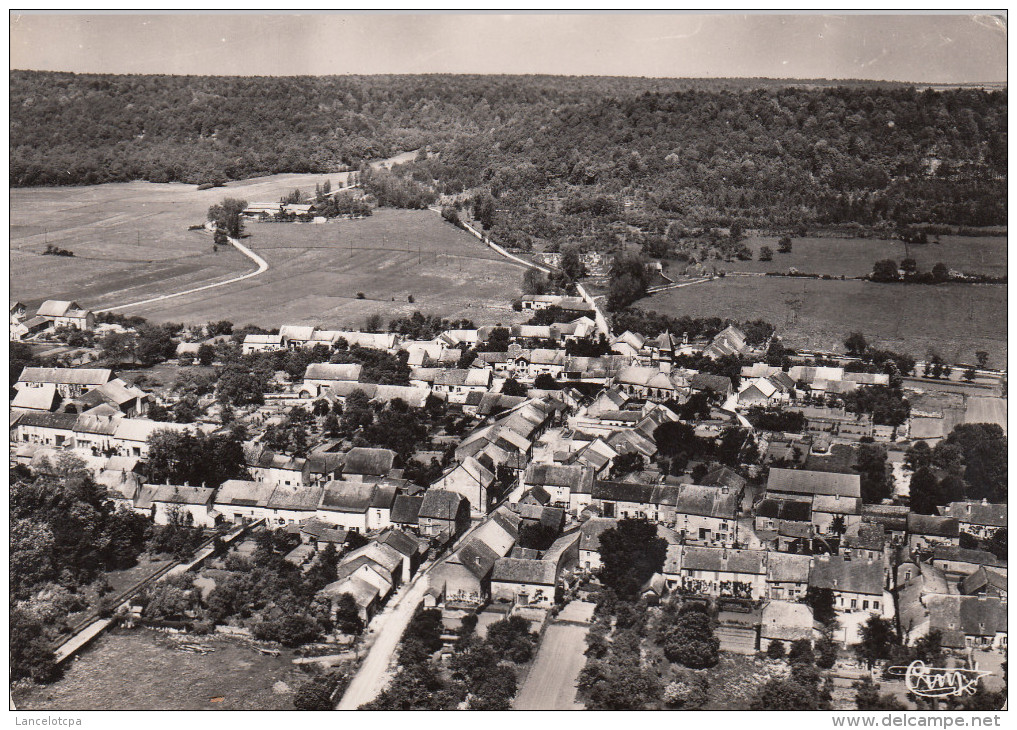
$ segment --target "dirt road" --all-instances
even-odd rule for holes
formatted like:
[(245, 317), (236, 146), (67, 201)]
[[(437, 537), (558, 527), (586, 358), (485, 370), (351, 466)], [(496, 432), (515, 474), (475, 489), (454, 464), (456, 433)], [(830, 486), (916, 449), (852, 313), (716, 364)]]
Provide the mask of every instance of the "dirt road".
[(535, 661), (513, 704), (513, 710), (564, 710), (583, 709), (583, 705), (576, 700), (576, 680), (585, 663), (585, 638), (589, 627), (573, 624), (553, 624), (546, 629)]

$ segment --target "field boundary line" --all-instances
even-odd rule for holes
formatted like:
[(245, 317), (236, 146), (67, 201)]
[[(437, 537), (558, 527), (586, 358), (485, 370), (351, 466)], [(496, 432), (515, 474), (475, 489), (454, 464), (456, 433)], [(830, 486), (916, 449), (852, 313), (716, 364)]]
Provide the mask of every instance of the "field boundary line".
[(249, 248), (241, 243), (237, 239), (229, 238), (234, 247), (254, 262), (258, 267), (255, 271), (226, 280), (193, 288), (178, 292), (158, 296), (139, 301), (96, 310), (96, 313), (102, 313), (116, 311), (121, 309), (148, 304), (195, 293), (243, 281), (260, 275), (269, 269), (269, 265), (267, 261)]

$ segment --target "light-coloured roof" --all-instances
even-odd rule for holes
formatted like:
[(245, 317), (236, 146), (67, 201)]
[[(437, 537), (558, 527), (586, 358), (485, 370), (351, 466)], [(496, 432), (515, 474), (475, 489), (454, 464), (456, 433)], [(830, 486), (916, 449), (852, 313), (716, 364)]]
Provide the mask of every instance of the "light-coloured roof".
[(70, 368), (25, 367), (19, 378), (19, 382), (32, 383), (49, 383), (73, 385), (88, 385), (97, 386), (107, 383), (112, 377), (111, 369), (85, 368), (80, 369)]
[(495, 562), (491, 577), (492, 582), (553, 586), (556, 582), (556, 565), (553, 561), (511, 558), (500, 558)]
[(355, 382), (359, 380), (362, 370), (362, 364), (357, 364), (311, 363), (307, 368), (305, 372), (305, 380), (319, 380), (350, 381)]
[(53, 409), (57, 396), (57, 387), (55, 383), (45, 383), (41, 386), (21, 388), (16, 392), (15, 397), (11, 404), (11, 408), (41, 411), (49, 411)]
[(881, 560), (848, 559), (844, 556), (821, 555), (814, 559), (809, 581), (810, 586), (818, 588), (828, 588), (836, 591), (872, 595), (882, 595), (884, 588), (884, 572)]

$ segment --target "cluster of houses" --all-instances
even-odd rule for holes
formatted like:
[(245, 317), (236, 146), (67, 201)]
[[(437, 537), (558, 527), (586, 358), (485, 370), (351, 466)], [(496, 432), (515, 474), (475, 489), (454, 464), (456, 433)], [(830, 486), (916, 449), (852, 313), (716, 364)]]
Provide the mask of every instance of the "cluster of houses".
[[(12, 461), (40, 468), (67, 450), (82, 458), (119, 503), (164, 524), (181, 516), (201, 527), (254, 522), (300, 535), (302, 565), (327, 544), (345, 547), (355, 533), (369, 541), (343, 554), (338, 580), (323, 591), (332, 600), (349, 594), (366, 620), (431, 557), (446, 554), (428, 575), (426, 601), (454, 621), (489, 604), (530, 615), (551, 609), (561, 595), (600, 568), (600, 535), (626, 517), (650, 520), (667, 543), (666, 564), (642, 589), (650, 597), (674, 593), (722, 602), (721, 642), (731, 650), (758, 651), (772, 641), (819, 636), (807, 595), (828, 590), (846, 643), (858, 641), (858, 627), (872, 613), (897, 620), (909, 642), (938, 629), (946, 646), (1006, 649), (1006, 563), (983, 551), (961, 548), (961, 534), (984, 540), (1006, 526), (1006, 505), (956, 501), (937, 515), (913, 515), (905, 505), (862, 503), (859, 474), (784, 467), (801, 460), (792, 455), (825, 454), (833, 444), (897, 440), (907, 431), (873, 424), (871, 418), (828, 405), (828, 396), (886, 382), (886, 376), (845, 372), (842, 368), (797, 366), (784, 370), (759, 363), (744, 367), (740, 379), (677, 367), (677, 356), (695, 352), (713, 358), (753, 354), (742, 331), (730, 326), (706, 343), (665, 333), (651, 339), (630, 331), (603, 341), (609, 354), (587, 358), (567, 354), (567, 343), (598, 337), (589, 307), (580, 299), (530, 296), (522, 298), (523, 309), (563, 308), (578, 315), (571, 323), (449, 330), (427, 341), (380, 334), (287, 325), (276, 334), (248, 334), (242, 344), (244, 353), (357, 346), (404, 354), (411, 371), (406, 386), (368, 382), (361, 364), (315, 363), (281, 397), (343, 404), (357, 390), (380, 405), (397, 399), (419, 408), (435, 397), (472, 420), (441, 474), (424, 487), (404, 478), (394, 451), (332, 443), (319, 444), (301, 458), (271, 451), (255, 435), (244, 446), (249, 480), (229, 480), (220, 486), (148, 484), (140, 474), (149, 436), (158, 429), (216, 428), (215, 424), (170, 424), (144, 419), (151, 397), (106, 369), (26, 368), (15, 385), (11, 419)], [(759, 465), (737, 469), (707, 464), (693, 475), (670, 476), (657, 465), (656, 429), (679, 420), (675, 405), (705, 394), (708, 413), (691, 423), (698, 438), (718, 440), (729, 427), (752, 428), (743, 413), (758, 406), (800, 411), (806, 424), (803, 435), (756, 432), (752, 437), (770, 466), (763, 480)], [(81, 308), (66, 302), (49, 309), (73, 319)], [(522, 386), (525, 396), (501, 392), (509, 378)], [(508, 341), (503, 352), (483, 347), (495, 339)]]

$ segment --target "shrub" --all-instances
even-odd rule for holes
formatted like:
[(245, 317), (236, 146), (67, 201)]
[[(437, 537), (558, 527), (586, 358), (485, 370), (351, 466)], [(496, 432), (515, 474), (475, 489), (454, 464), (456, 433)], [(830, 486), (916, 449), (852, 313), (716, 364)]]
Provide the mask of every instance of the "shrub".
[(785, 655), (786, 651), (784, 645), (780, 640), (770, 642), (767, 648), (766, 653), (767, 658), (772, 659), (782, 659)]

